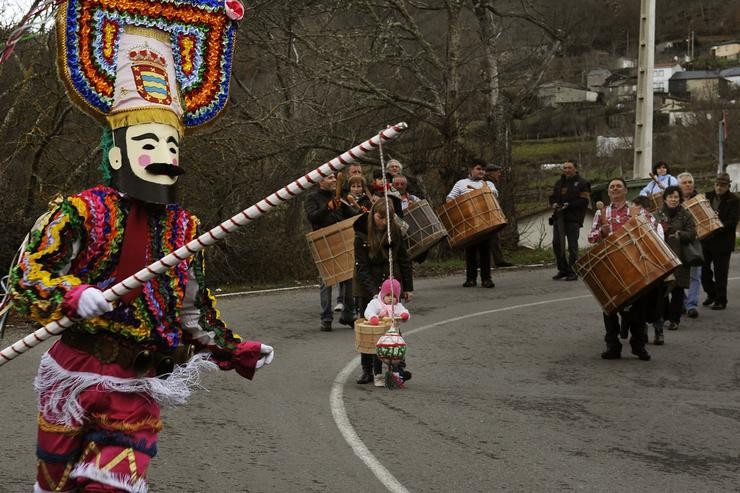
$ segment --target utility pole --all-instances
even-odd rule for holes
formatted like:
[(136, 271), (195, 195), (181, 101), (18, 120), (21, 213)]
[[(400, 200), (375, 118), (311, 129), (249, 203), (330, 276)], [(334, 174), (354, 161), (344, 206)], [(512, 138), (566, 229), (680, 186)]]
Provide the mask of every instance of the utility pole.
[(652, 168), (653, 102), (654, 50), (655, 40), (655, 0), (641, 0), (640, 27), (640, 35), (638, 49), (638, 62), (635, 124), (633, 178), (647, 178)]

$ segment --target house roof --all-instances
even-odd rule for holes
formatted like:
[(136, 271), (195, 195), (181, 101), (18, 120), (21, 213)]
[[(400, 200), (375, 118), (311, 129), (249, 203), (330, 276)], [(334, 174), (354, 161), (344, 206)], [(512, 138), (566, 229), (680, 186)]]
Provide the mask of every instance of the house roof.
[(671, 80), (683, 80), (706, 79), (715, 79), (720, 78), (720, 74), (716, 71), (702, 70), (696, 71), (687, 71), (677, 72), (672, 75)]
[(723, 46), (727, 45), (740, 44), (740, 41), (736, 40), (730, 40), (732, 41), (728, 41), (722, 42), (712, 45), (712, 47)]

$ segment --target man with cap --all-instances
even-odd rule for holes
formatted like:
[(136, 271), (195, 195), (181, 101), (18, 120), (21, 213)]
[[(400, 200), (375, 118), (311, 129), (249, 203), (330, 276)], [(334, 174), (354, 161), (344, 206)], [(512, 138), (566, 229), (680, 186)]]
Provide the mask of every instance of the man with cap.
[[(496, 231), (491, 234), (491, 250), (493, 257), (493, 262), (496, 267), (510, 267), (514, 265), (504, 259), (504, 258), (500, 240), (499, 231)], [(486, 167), (486, 178), (492, 182), (498, 187), (500, 186), (500, 180), (502, 168), (500, 165), (493, 163), (489, 163)]]
[[(147, 468), (157, 449), (157, 436), (162, 427), (160, 405), (182, 405), (198, 385), (200, 372), (211, 369), (234, 370), (250, 380), (257, 369), (272, 362), (273, 348), (255, 341), (244, 341), (220, 320), (214, 298), (206, 286), (202, 251), (110, 303), (102, 292), (198, 237), (199, 220), (174, 202), (175, 185), (184, 171), (178, 157), (185, 130), (216, 117), (225, 103), (229, 75), (217, 68), (204, 75), (189, 64), (205, 53), (206, 41), (220, 43), (214, 67), (229, 67), (234, 37), (229, 7), (191, 1), (188, 7), (190, 17), (202, 9), (202, 23), (212, 22), (213, 38), (200, 40), (184, 31), (186, 21), (171, 2), (149, 2), (158, 7), (150, 12), (132, 11), (124, 4), (103, 7), (89, 0), (68, 0), (76, 5), (63, 7), (58, 18), (60, 73), (73, 100), (88, 114), (108, 126), (102, 141), (105, 184), (68, 196), (57, 205), (42, 228), (34, 233), (11, 276), (12, 292), (18, 310), (44, 325), (66, 316), (75, 321), (42, 357), (35, 383), (38, 396), (37, 492), (64, 491), (147, 491)], [(203, 91), (198, 102), (190, 98), (191, 92), (206, 85), (221, 89), (209, 95)], [(172, 53), (187, 37), (188, 50)], [(109, 36), (95, 34), (104, 30)]]
[(723, 227), (701, 241), (704, 255), (704, 263), (702, 267), (701, 278), (702, 286), (707, 296), (702, 306), (711, 306), (712, 310), (724, 310), (728, 302), (727, 293), (727, 283), (731, 254), (735, 248), (736, 228), (740, 211), (740, 202), (734, 193), (730, 191), (731, 180), (729, 174), (720, 172), (715, 180), (713, 190), (706, 193), (705, 195), (711, 206), (717, 212)]
[[(478, 271), (480, 267), (481, 287), (491, 288), (495, 286), (491, 278), (491, 244), (490, 235), (473, 244), (465, 247), (466, 271), (466, 280), (462, 287), (472, 287), (476, 286)], [(468, 177), (457, 181), (447, 196), (447, 201), (451, 201), (458, 197), (475, 189), (480, 189), (485, 185), (497, 196), (498, 192), (493, 182), (485, 180), (485, 169), (488, 163), (481, 159), (472, 159), (468, 165)]]
[(553, 249), (558, 271), (553, 280), (559, 280), (573, 281), (578, 278), (573, 268), (578, 257), (578, 240), (590, 199), (590, 183), (579, 175), (576, 162), (570, 159), (563, 162), (561, 178), (554, 185), (553, 192), (549, 199), (553, 214), (550, 220), (553, 227)]

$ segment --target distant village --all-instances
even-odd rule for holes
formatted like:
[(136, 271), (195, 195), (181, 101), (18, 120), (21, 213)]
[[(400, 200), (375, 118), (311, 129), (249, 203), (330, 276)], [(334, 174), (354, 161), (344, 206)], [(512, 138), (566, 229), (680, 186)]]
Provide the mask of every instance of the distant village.
[[(695, 59), (692, 55), (672, 56), (672, 61), (665, 63), (655, 63), (653, 73), (654, 108), (656, 112), (667, 115), (669, 126), (693, 123), (696, 117), (692, 110), (709, 101), (733, 101), (740, 95), (740, 40), (728, 40), (710, 46), (707, 53), (703, 53), (704, 59), (713, 61), (718, 68), (711, 70), (689, 70), (685, 68)], [(618, 109), (633, 108), (637, 89), (637, 60), (621, 57), (612, 61), (609, 68), (596, 68), (587, 72), (582, 85), (564, 81), (553, 81), (542, 84), (538, 89), (539, 103), (545, 107), (579, 106), (596, 104)], [(666, 42), (656, 45), (656, 60), (670, 58), (674, 42)]]

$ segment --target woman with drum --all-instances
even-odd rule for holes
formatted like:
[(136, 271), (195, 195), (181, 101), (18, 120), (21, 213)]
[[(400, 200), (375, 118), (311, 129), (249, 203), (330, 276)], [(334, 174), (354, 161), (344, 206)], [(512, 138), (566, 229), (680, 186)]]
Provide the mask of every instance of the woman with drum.
[[(681, 257), (682, 246), (694, 241), (696, 237), (696, 229), (693, 218), (681, 205), (683, 198), (681, 189), (677, 186), (670, 186), (665, 189), (663, 196), (663, 207), (660, 213), (660, 220), (664, 233), (666, 241), (677, 256)], [(675, 279), (665, 294), (664, 309), (665, 328), (670, 331), (678, 329), (683, 308), (684, 296), (684, 289), (688, 288), (690, 283), (690, 265), (681, 265), (672, 273)], [(663, 333), (656, 330), (654, 343), (659, 345), (663, 343)]]
[[(360, 217), (354, 224), (355, 238), (354, 242), (355, 260), (355, 267), (353, 283), (353, 293), (358, 301), (358, 307), (362, 313), (372, 299), (379, 291), (383, 281), (389, 277), (390, 264), (389, 259), (392, 255), (394, 277), (399, 279), (407, 301), (412, 300), (413, 282), (413, 273), (411, 260), (408, 254), (399, 228), (395, 221), (390, 221), (391, 242), (388, 242), (388, 213), (392, 217), (395, 213), (393, 203), (389, 201), (386, 208), (386, 201), (382, 198), (375, 202), (369, 212)], [(376, 386), (384, 386), (381, 363), (375, 354), (361, 353), (362, 376), (356, 382), (363, 385), (374, 381)]]
[(648, 196), (661, 193), (665, 189), (670, 186), (678, 186), (678, 180), (670, 174), (670, 170), (667, 163), (664, 161), (659, 161), (653, 165), (652, 170), (653, 179), (640, 191), (639, 195)]
[[(647, 299), (641, 296), (628, 307), (622, 307), (618, 312), (610, 315), (604, 312), (603, 317), (605, 329), (605, 340), (607, 348), (600, 356), (604, 359), (620, 359), (622, 346), (619, 340), (622, 325), (631, 332), (630, 344), (634, 355), (644, 361), (648, 361), (652, 358), (645, 348), (646, 336), (646, 323), (645, 319)], [(609, 183), (607, 191), (611, 203), (608, 207), (603, 207), (596, 212), (588, 238), (589, 243), (596, 243), (605, 239), (622, 229), (630, 217), (630, 212), (626, 198), (627, 190), (626, 182), (621, 178), (614, 178)]]

